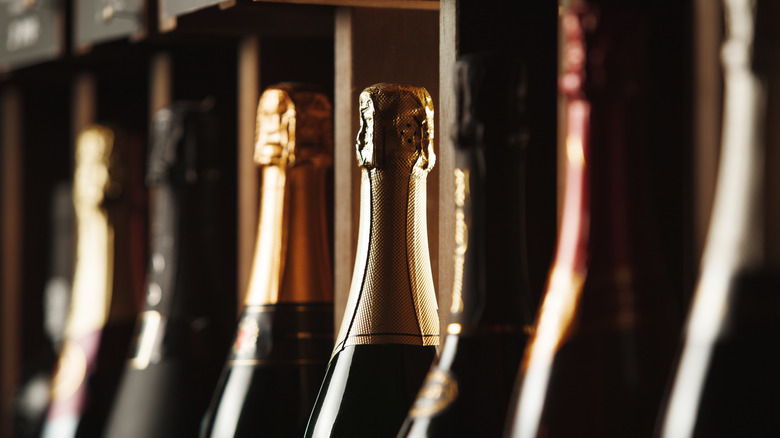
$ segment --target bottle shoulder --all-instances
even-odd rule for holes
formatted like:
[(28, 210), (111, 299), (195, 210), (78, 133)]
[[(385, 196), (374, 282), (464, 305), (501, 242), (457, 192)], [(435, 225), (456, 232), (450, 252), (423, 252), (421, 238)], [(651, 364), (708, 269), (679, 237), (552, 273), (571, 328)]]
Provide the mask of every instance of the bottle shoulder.
[(307, 429), (306, 437), (364, 437), (367, 432), (378, 437), (395, 437), (436, 354), (436, 347), (400, 344), (372, 344), (368, 345), (351, 345), (336, 353), (331, 360)]

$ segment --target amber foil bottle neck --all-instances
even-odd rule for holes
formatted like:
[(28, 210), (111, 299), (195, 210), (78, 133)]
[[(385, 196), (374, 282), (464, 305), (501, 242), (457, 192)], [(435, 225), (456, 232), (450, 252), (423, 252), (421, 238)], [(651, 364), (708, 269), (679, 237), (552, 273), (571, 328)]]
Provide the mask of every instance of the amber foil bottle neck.
[(261, 198), (255, 254), (245, 304), (249, 306), (283, 303), (328, 302), (333, 300), (327, 224), (325, 191), (327, 167), (313, 162), (288, 168), (274, 165), (263, 166), (262, 175)]
[(333, 301), (327, 209), (327, 177), (332, 161), (332, 140), (331, 107), (325, 95), (304, 84), (283, 83), (269, 87), (260, 98), (257, 114), (257, 134), (254, 159), (262, 168), (261, 202), (255, 253), (245, 304), (249, 306), (269, 305), (283, 303), (329, 302)]

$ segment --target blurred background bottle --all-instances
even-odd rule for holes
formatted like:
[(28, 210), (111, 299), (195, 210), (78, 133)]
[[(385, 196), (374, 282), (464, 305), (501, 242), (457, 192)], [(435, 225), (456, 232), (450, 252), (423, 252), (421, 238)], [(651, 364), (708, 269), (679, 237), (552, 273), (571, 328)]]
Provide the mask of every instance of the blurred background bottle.
[(367, 88), (360, 94), (360, 130), (357, 137), (357, 156), (362, 172), (358, 242), (352, 283), (344, 316), (329, 365), (306, 430), (306, 437), (395, 437), (435, 356), (439, 340), (439, 323), (428, 248), (426, 212), (426, 178), (435, 161), (433, 146), (433, 103), (425, 88), (391, 84), (378, 84)]
[(565, 99), (566, 186), (556, 255), (533, 337), (521, 365), (515, 404), (509, 413), (507, 437), (560, 437), (565, 436), (638, 437), (651, 435), (657, 410), (677, 342), (679, 330), (673, 282), (668, 279), (656, 236), (658, 214), (652, 216), (646, 192), (647, 176), (644, 141), (653, 96), (644, 46), (653, 5), (637, 2), (591, 1), (572, 1), (562, 10), (563, 62), (560, 90)]
[(196, 435), (200, 421), (220, 372), (223, 357), (227, 352), (235, 319), (235, 294), (230, 293), (230, 279), (236, 275), (228, 253), (232, 249), (224, 232), (234, 225), (226, 222), (224, 211), (230, 208), (226, 191), (232, 188), (224, 179), (224, 163), (218, 151), (219, 145), (216, 123), (208, 101), (202, 103), (178, 103), (158, 111), (153, 118), (146, 176), (150, 194), (150, 252), (147, 269), (145, 304), (136, 322), (134, 340), (104, 434), (111, 437), (190, 437)]
[(262, 167), (261, 203), (253, 268), (234, 342), (201, 429), (201, 437), (244, 437), (255, 436), (300, 437), (303, 433), (320, 384), (324, 375), (333, 340), (333, 296), (330, 233), (330, 220), (332, 148), (332, 108), (326, 96), (308, 86), (296, 84), (279, 84), (268, 88), (263, 94), (258, 105), (255, 162)]
[(132, 243), (138, 239), (144, 240), (141, 209), (136, 203), (143, 188), (137, 185), (131, 168), (129, 154), (144, 148), (136, 143), (131, 146), (132, 138), (116, 129), (95, 125), (81, 132), (77, 141), (73, 190), (76, 224), (76, 255), (71, 298), (58, 365), (53, 378), (50, 403), (42, 434), (46, 438), (86, 436), (99, 436), (115, 392), (132, 332), (132, 326), (136, 313), (135, 299), (142, 284), (135, 268), (142, 263), (143, 255)]
[(726, 0), (723, 4), (727, 33), (720, 52), (724, 75), (724, 100), (721, 148), (716, 192), (697, 286), (689, 313), (683, 345), (674, 371), (667, 402), (662, 408), (657, 430), (662, 437), (685, 437), (776, 436), (780, 423), (776, 414), (780, 407), (777, 396), (780, 389), (780, 353), (775, 347), (780, 339), (780, 276), (771, 259), (773, 233), (777, 233), (777, 223), (764, 223), (765, 218), (772, 218), (771, 193), (777, 190), (769, 185), (771, 164), (777, 140), (771, 121), (777, 116), (778, 100), (770, 91), (780, 75), (777, 53), (780, 41), (776, 20), (780, 12), (780, 5), (772, 1)]
[(456, 65), (457, 126), (455, 132), (456, 157), (454, 210), (455, 224), (454, 282), (452, 286), (452, 302), (446, 340), (440, 357), (427, 376), (399, 436), (412, 437), (442, 437), (465, 436), (498, 437), (502, 434), (511, 391), (535, 313), (528, 277), (525, 231), (525, 159), (530, 130), (527, 119), (526, 95), (528, 84), (525, 71), (519, 61), (494, 54), (464, 56)]
[(43, 291), (43, 305), (39, 310), (42, 315), (45, 340), (41, 342), (42, 347), (32, 362), (27, 363), (23, 368), (25, 373), (16, 400), (14, 434), (18, 437), (35, 437), (39, 436), (48, 403), (51, 386), (51, 376), (57, 361), (57, 355), (61, 348), (70, 298), (74, 259), (74, 247), (75, 231), (72, 186), (70, 182), (63, 181), (56, 184), (51, 194), (49, 224), (51, 232), (51, 243), (49, 269), (49, 275)]

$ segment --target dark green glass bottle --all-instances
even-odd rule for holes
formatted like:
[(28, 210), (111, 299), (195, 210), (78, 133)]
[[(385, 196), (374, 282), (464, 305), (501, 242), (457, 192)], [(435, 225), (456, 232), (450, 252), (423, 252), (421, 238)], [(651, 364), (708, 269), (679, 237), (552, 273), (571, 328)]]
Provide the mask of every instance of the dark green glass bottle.
[(146, 176), (150, 192), (150, 253), (147, 271), (145, 305), (136, 322), (136, 334), (104, 434), (111, 437), (190, 437), (195, 435), (221, 368), (219, 355), (227, 353), (235, 315), (235, 294), (225, 293), (233, 276), (233, 265), (230, 261), (231, 246), (224, 232), (232, 227), (226, 222), (230, 187), (225, 177), (226, 169), (219, 153), (215, 119), (206, 105), (195, 103), (177, 103), (156, 113), (153, 121)]
[(519, 63), (498, 55), (470, 55), (459, 61), (456, 67), (456, 80), (458, 104), (458, 124), (455, 133), (456, 156), (454, 209), (455, 225), (454, 277), (448, 334), (439, 359), (429, 373), (398, 437), (450, 437), (459, 436), (500, 437), (503, 427), (512, 387), (531, 327), (534, 310), (528, 283), (525, 244), (524, 165), (529, 133), (525, 103), (527, 81)]
[(395, 437), (434, 358), (439, 341), (439, 324), (428, 249), (426, 219), (426, 176), (434, 164), (433, 141), (433, 106), (429, 94), (422, 88), (389, 84), (378, 84), (364, 90), (360, 96), (361, 125), (357, 140), (357, 154), (362, 173), (359, 232), (355, 266), (347, 307), (333, 354), (306, 431), (305, 437)]

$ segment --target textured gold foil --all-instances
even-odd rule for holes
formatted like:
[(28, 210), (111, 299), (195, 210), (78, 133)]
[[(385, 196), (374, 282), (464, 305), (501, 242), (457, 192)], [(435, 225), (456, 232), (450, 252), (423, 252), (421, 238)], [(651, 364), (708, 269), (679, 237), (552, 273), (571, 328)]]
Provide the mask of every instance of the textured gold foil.
[(272, 304), (282, 302), (325, 302), (333, 300), (326, 208), (326, 174), (332, 163), (332, 108), (326, 96), (303, 86), (292, 84), (280, 84), (268, 88), (259, 99), (254, 160), (263, 167), (262, 174), (261, 202), (256, 246), (249, 286), (245, 301), (247, 305)]
[(357, 158), (362, 171), (359, 232), (355, 266), (346, 310), (334, 352), (348, 345), (394, 343), (429, 346), (439, 344), (439, 322), (428, 247), (426, 213), (426, 176), (435, 163), (433, 147), (433, 107), (431, 98), (424, 88), (379, 83), (364, 90), (360, 96), (361, 125), (357, 138)]

